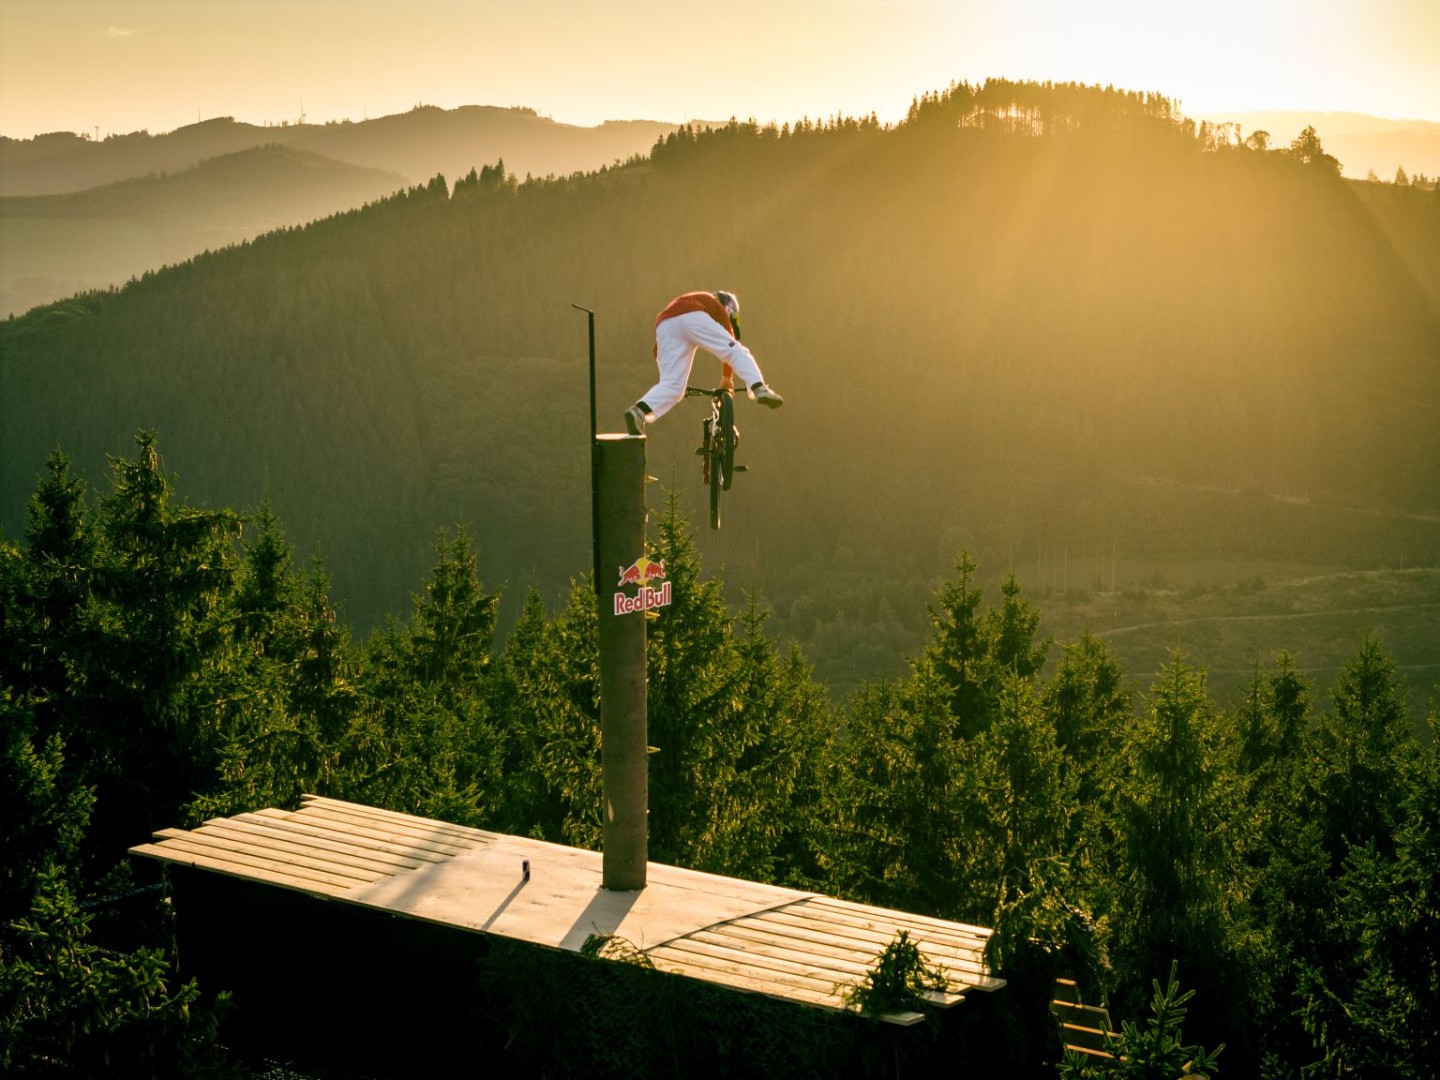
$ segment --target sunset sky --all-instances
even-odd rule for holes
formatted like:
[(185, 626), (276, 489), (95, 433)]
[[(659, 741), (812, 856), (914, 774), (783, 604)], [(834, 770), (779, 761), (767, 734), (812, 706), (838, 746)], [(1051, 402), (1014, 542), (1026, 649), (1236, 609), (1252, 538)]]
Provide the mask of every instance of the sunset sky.
[(936, 0), (739, 0), (694, 4), (640, 0), (511, 0), (0, 0), (0, 134), (18, 138), (55, 130), (108, 134), (145, 129), (158, 133), (221, 114), (257, 124), (291, 121), (357, 120), (405, 111), (416, 105), (524, 105), (564, 123), (591, 125), (607, 119), (792, 119), (875, 113), (883, 120), (898, 120), (914, 97), (957, 81), (977, 82), (991, 76), (1105, 83), (1177, 97), (1188, 115), (1260, 109), (1348, 110), (1393, 118), (1440, 121), (1440, 3), (1435, 0)]

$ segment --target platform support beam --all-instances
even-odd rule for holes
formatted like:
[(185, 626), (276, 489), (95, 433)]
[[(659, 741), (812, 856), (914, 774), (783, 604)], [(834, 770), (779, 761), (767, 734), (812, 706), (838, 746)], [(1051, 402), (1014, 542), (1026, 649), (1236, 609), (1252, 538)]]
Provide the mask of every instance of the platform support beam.
[(596, 591), (598, 608), (602, 785), (603, 888), (625, 892), (645, 888), (648, 856), (648, 793), (646, 663), (646, 619), (643, 611), (620, 611), (613, 598), (625, 594), (617, 575), (644, 555), (645, 496), (645, 437), (602, 433), (596, 437), (597, 485)]

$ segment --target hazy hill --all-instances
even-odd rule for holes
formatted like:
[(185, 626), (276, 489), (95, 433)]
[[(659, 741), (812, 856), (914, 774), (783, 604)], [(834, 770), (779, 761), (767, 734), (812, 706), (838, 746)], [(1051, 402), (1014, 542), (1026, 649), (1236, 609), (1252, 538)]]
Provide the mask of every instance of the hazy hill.
[[(758, 588), (833, 687), (892, 670), (919, 641), (924, 598), (962, 546), (993, 576), (1013, 566), (1029, 590), (1085, 594), (1440, 564), (1440, 195), (1350, 181), (1285, 153), (1206, 148), (1166, 99), (1079, 87), (993, 83), (926, 98), (896, 130), (850, 121), (780, 130), (743, 125), (669, 136), (646, 163), (550, 182), (508, 183), (493, 171), (450, 192), (434, 183), (370, 207), (203, 257), (110, 294), (67, 301), (0, 325), (0, 515), (13, 535), (46, 452), (61, 444), (91, 477), (144, 426), (154, 426), (183, 490), (210, 503), (250, 506), (268, 497), (302, 555), (322, 547), (350, 619), (363, 626), (402, 606), (429, 564), (434, 528), (461, 520), (472, 530), (487, 583), (508, 585), (511, 610), (531, 583), (554, 597), (589, 561), (585, 325), (573, 302), (597, 310), (600, 422), (606, 430), (653, 380), (652, 317), (676, 291), (729, 286), (743, 298), (746, 335), (788, 405), (774, 414), (740, 403), (741, 457), (752, 466), (730, 492), (724, 531), (703, 534), (705, 557), (737, 588)], [(683, 405), (651, 431), (648, 467), (698, 515), (697, 408)], [(715, 376), (703, 360), (692, 381)]]
[(65, 132), (23, 140), (0, 138), (0, 317), (80, 291), (121, 284), (128, 278), (213, 248), (350, 208), (437, 173), (455, 179), (501, 158), (509, 171), (540, 176), (600, 168), (645, 152), (675, 126), (647, 121), (610, 122), (591, 128), (558, 124), (528, 109), (473, 106), (451, 110), (429, 107), (358, 123), (257, 127), (222, 117), (159, 135), (140, 132), (95, 141)]
[(1348, 178), (1363, 179), (1372, 171), (1379, 180), (1392, 181), (1401, 167), (1411, 179), (1421, 173), (1433, 179), (1440, 175), (1440, 123), (1418, 119), (1394, 120), (1349, 112), (1270, 111), (1208, 114), (1202, 118), (1217, 122), (1238, 122), (1246, 135), (1257, 130), (1269, 131), (1276, 146), (1286, 146), (1306, 127), (1314, 127), (1322, 138), (1327, 151), (1339, 159)]
[(122, 181), (91, 190), (65, 195), (0, 198), (0, 315), (11, 315), (83, 290), (110, 287), (164, 265), (181, 262), (203, 251), (231, 245), (280, 227), (297, 225), (386, 196), (404, 185), (404, 178), (395, 173), (338, 162), (313, 153), (273, 145), (224, 154), (181, 172)]
[(358, 122), (260, 127), (220, 117), (156, 136), (145, 132), (111, 136), (97, 142), (73, 133), (53, 133), (26, 140), (0, 138), (0, 195), (42, 195), (78, 191), (129, 178), (187, 169), (207, 158), (272, 143), (318, 153), (349, 163), (398, 173), (413, 182), (441, 173), (453, 179), (503, 156), (509, 170), (520, 176), (565, 175), (576, 170), (593, 170), (644, 152), (676, 125), (645, 121), (608, 122), (593, 128), (559, 124), (528, 109), (471, 106), (450, 110), (420, 106), (410, 112)]

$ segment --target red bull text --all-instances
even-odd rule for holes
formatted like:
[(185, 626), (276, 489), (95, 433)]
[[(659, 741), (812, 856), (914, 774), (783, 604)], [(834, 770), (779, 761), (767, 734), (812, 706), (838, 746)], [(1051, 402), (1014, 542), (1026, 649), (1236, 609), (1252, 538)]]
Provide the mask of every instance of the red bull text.
[(672, 599), (672, 583), (663, 580), (657, 589), (649, 583), (663, 579), (665, 572), (663, 560), (657, 561), (643, 556), (630, 566), (619, 569), (617, 587), (636, 584), (638, 591), (633, 598), (620, 591), (614, 594), (614, 614), (617, 616), (634, 612), (642, 612), (669, 605)]
[(666, 581), (658, 589), (643, 585), (633, 598), (621, 592), (614, 593), (614, 614), (618, 616), (639, 611), (643, 612), (669, 605), (672, 600), (672, 583)]

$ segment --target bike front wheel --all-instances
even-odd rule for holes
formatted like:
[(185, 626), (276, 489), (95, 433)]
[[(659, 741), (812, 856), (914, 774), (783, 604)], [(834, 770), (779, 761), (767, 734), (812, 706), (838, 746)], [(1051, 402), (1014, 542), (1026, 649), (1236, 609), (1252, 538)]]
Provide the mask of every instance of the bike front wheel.
[(734, 407), (733, 394), (726, 392), (720, 399), (718, 430), (720, 453), (723, 465), (722, 476), (724, 489), (729, 490), (733, 481), (734, 471), (734, 461), (737, 437), (734, 421)]
[(709, 473), (708, 477), (710, 520), (711, 529), (720, 529), (720, 495), (722, 488), (728, 488), (730, 484), (730, 477), (726, 468), (721, 439), (712, 439), (709, 460)]

